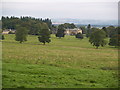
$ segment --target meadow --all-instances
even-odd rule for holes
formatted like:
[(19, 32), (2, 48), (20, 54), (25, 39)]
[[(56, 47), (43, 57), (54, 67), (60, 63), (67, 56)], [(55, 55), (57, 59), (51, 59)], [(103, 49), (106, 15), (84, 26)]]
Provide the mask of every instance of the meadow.
[(88, 38), (84, 38), (83, 40), (77, 39), (73, 36), (64, 36), (66, 37), (60, 39), (55, 37), (53, 34), (51, 38), (51, 43), (44, 45), (39, 42), (37, 36), (28, 35), (28, 41), (21, 44), (18, 42), (14, 40), (15, 36), (14, 34), (11, 35), (5, 35), (5, 40), (2, 41), (2, 84), (3, 88), (117, 88), (118, 86), (118, 49), (107, 45), (104, 47), (100, 47), (99, 49), (95, 49), (88, 41)]

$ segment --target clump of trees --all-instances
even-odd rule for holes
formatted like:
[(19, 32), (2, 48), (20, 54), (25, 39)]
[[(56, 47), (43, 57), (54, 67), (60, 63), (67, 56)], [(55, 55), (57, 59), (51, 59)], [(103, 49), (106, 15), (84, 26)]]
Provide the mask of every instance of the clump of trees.
[(71, 24), (69, 23), (63, 23), (65, 24), (60, 24), (66, 29), (73, 29), (77, 27), (72, 23)]
[(52, 24), (51, 19), (47, 19), (49, 18), (45, 19), (39, 18), (41, 19), (37, 18), (29, 17), (25, 16), (27, 17), (20, 17), (20, 18), (12, 16), (10, 17), (6, 17), (2, 16), (1, 21), (2, 19), (2, 28), (3, 30), (6, 29), (16, 30), (16, 25), (19, 25), (24, 27), (28, 29), (28, 31), (29, 29), (28, 34), (33, 35), (38, 35), (40, 26), (39, 24), (46, 23), (51, 31), (52, 29)]
[[(87, 27), (86, 32), (86, 37), (89, 38), (89, 42), (94, 46), (96, 46), (97, 49), (99, 46), (103, 46), (102, 47), (106, 45), (107, 44), (106, 40), (104, 39), (109, 38), (110, 38), (109, 41), (109, 43), (108, 43), (111, 47), (112, 46), (118, 47), (120, 44), (119, 45), (120, 41), (119, 43), (120, 37), (120, 27), (108, 26), (110, 27), (103, 27), (102, 29), (96, 28), (93, 27), (92, 29), (90, 23)], [(84, 29), (83, 27), (82, 29)]]
[[(53, 27), (51, 20), (47, 18), (47, 19), (38, 18), (28, 17), (20, 17), (20, 18), (12, 16), (10, 17), (6, 17), (2, 16), (2, 28), (3, 30), (6, 29), (16, 30), (15, 36), (15, 40), (20, 42), (21, 43), (25, 41), (27, 41), (27, 37), (28, 33), (30, 35), (38, 35), (39, 37), (38, 36), (39, 41), (45, 44), (46, 42), (50, 42), (52, 40), (48, 39), (50, 38), (50, 33)], [(12, 30), (11, 32), (9, 32), (11, 35)]]

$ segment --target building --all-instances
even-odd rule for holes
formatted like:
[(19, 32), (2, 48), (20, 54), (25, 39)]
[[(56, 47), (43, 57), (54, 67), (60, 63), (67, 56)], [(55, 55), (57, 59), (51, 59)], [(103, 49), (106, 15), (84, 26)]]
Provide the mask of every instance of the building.
[(16, 30), (13, 30), (9, 29), (7, 30), (3, 30), (2, 34), (10, 34), (8, 33), (13, 34), (14, 34)]
[(9, 32), (9, 30), (5, 30), (1, 33), (4, 34), (8, 34)]
[(82, 30), (78, 28), (73, 28), (75, 29), (66, 29), (65, 34), (68, 35), (76, 35), (78, 33), (82, 33)]

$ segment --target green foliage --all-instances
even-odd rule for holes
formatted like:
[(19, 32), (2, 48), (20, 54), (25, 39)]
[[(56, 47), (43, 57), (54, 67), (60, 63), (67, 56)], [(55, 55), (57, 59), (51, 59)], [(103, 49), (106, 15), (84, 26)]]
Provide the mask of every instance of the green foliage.
[(115, 46), (120, 46), (120, 27), (117, 27), (114, 32), (115, 33), (112, 33), (109, 41), (109, 45), (113, 46), (117, 47)]
[(117, 47), (115, 46), (119, 46), (118, 39), (118, 35), (116, 34), (114, 35), (112, 35), (109, 41), (109, 45)]
[(47, 24), (49, 29), (52, 29), (52, 24), (51, 20), (47, 18), (48, 19), (42, 20), (42, 21)]
[(86, 27), (84, 26), (80, 26), (81, 31), (82, 29), (82, 34), (86, 34), (87, 32)]
[(106, 34), (105, 31), (95, 28), (97, 29), (95, 30), (91, 33), (90, 39), (89, 37), (89, 41), (94, 47), (95, 45), (97, 49), (99, 46), (103, 46), (102, 47), (106, 45), (107, 43), (105, 39), (106, 38)]
[(65, 36), (65, 32), (64, 34), (65, 30), (65, 29), (63, 25), (62, 24), (58, 26), (58, 31), (57, 29), (56, 37), (59, 37), (60, 38)]
[(6, 39), (5, 38), (3, 34), (2, 36), (2, 40)]
[(15, 39), (16, 41), (20, 41), (20, 43), (25, 42), (23, 41), (27, 41), (27, 36), (28, 32), (27, 28), (21, 26), (17, 26), (17, 29), (15, 35), (16, 36)]
[(86, 35), (87, 38), (90, 37), (91, 33), (91, 25), (89, 24), (88, 23)]
[(4, 40), (5, 39), (4, 35), (0, 34), (0, 40)]
[(3, 31), (5, 29), (15, 29), (16, 24), (20, 24), (21, 23), (19, 19), (19, 18), (13, 16), (9, 17), (11, 18), (2, 16), (2, 27)]
[(42, 27), (38, 24), (41, 24), (46, 23), (48, 26), (50, 30), (52, 28), (52, 24), (51, 20), (47, 18), (47, 19), (44, 20), (30, 17), (25, 16), (27, 17), (20, 17), (20, 18), (12, 16), (10, 17), (6, 17), (2, 16), (2, 28), (5, 29), (13, 29), (11, 30), (16, 29), (16, 25), (19, 25), (24, 27), (28, 29), (28, 31), (29, 29), (28, 34), (33, 35), (38, 35), (39, 29)]
[(106, 27), (103, 27), (102, 30), (104, 30), (106, 34), (106, 38), (107, 37), (109, 36), (108, 31)]
[(2, 34), (2, 29), (0, 29), (0, 34)]
[(79, 39), (83, 39), (84, 38), (83, 35), (84, 34), (78, 33), (74, 36)]
[(112, 37), (112, 34), (113, 36), (116, 32), (116, 28), (113, 26), (109, 26), (108, 28), (107, 26), (107, 31), (108, 37)]
[(72, 23), (70, 24), (71, 23), (66, 23), (62, 24), (64, 28), (65, 28), (68, 29), (66, 28), (73, 29), (77, 27)]
[(47, 24), (44, 23), (42, 26), (40, 31), (39, 32), (39, 38), (38, 36), (39, 41), (45, 44), (47, 41), (47, 43), (51, 42), (50, 37), (50, 31), (47, 25)]

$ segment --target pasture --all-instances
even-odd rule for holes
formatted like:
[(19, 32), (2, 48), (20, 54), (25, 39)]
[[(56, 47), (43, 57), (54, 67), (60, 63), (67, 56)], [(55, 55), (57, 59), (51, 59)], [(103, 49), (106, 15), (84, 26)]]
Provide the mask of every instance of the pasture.
[(2, 82), (3, 88), (117, 88), (118, 86), (118, 52), (117, 48), (112, 47), (107, 45), (107, 46), (96, 49), (88, 42), (88, 38), (85, 38), (82, 40), (77, 39), (73, 36), (66, 36), (63, 38), (59, 39), (52, 35), (51, 39), (51, 43), (45, 44), (47, 45), (42, 45), (38, 40), (37, 36), (28, 36), (28, 41), (21, 44), (18, 42), (14, 40), (15, 36), (14, 34), (12, 35), (5, 35), (5, 40), (2, 41), (2, 54)]

